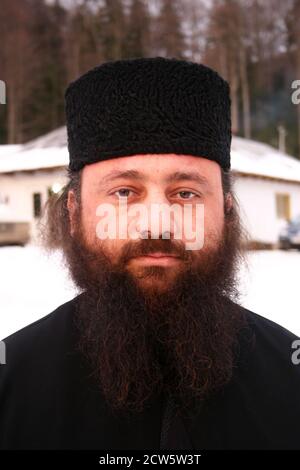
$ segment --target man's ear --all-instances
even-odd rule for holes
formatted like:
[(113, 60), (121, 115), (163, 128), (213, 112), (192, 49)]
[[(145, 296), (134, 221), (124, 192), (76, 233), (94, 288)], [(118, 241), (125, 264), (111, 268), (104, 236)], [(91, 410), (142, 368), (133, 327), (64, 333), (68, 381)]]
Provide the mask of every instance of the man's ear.
[(75, 220), (75, 216), (76, 204), (77, 204), (75, 195), (73, 190), (69, 190), (68, 193), (67, 205), (69, 216), (70, 228), (70, 232), (71, 236), (73, 236), (74, 230)]
[(232, 194), (229, 192), (228, 192), (225, 197), (225, 214), (226, 214), (230, 213), (233, 206), (233, 201)]

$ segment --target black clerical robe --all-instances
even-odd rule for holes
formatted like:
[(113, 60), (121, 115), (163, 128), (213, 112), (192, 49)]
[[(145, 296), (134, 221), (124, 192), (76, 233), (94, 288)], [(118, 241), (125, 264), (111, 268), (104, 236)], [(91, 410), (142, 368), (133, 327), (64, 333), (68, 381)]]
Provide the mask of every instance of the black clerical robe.
[(62, 449), (133, 450), (186, 449), (194, 450), (229, 449), (300, 449), (300, 367), (295, 348), (297, 337), (282, 327), (244, 308), (249, 327), (243, 329), (240, 336), (239, 359), (230, 383), (212, 398), (203, 403), (201, 411), (189, 418), (177, 418), (172, 412), (172, 403), (160, 395), (154, 396), (142, 413), (129, 416), (119, 416), (112, 412), (89, 374), (87, 363), (76, 349), (78, 333), (73, 323), (74, 313), (78, 297), (60, 306), (50, 314), (6, 338), (6, 364), (0, 365), (0, 449)]

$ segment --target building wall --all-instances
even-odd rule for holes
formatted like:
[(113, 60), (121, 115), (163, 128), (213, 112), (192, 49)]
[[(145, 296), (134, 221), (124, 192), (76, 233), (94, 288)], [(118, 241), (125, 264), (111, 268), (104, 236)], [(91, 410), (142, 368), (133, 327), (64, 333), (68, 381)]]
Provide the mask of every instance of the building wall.
[[(10, 221), (25, 221), (31, 223), (31, 232), (32, 242), (36, 237), (36, 218), (34, 217), (33, 200), (33, 193), (41, 193), (41, 202), (43, 208), (48, 198), (48, 189), (55, 183), (63, 185), (66, 181), (66, 173), (63, 169), (60, 171), (39, 171), (32, 173), (16, 173), (8, 175), (0, 175), (0, 219), (6, 217), (5, 213), (9, 213)], [(1, 212), (1, 206), (5, 210)]]
[(241, 209), (241, 215), (246, 227), (250, 234), (252, 240), (261, 242), (275, 244), (278, 240), (278, 236), (280, 229), (286, 224), (285, 220), (277, 217), (276, 202), (276, 193), (285, 193), (290, 195), (291, 218), (300, 214), (300, 184), (284, 182), (247, 176), (236, 176), (235, 186), (235, 190)]

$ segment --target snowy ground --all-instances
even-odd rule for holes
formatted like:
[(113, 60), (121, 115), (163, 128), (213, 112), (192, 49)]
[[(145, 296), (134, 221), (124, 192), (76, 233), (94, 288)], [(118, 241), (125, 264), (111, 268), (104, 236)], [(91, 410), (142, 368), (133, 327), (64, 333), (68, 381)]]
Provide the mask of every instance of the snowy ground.
[[(24, 247), (0, 247), (0, 340), (3, 338), (49, 313), (62, 303), (76, 296), (76, 290), (68, 277), (66, 270), (63, 266), (60, 254), (56, 253), (48, 257), (45, 253), (35, 246)], [(248, 259), (248, 269), (244, 266), (240, 272), (241, 281), (240, 286), (242, 294), (241, 303), (247, 308), (274, 321), (300, 336), (300, 252), (294, 251), (287, 252), (273, 251), (249, 252)]]

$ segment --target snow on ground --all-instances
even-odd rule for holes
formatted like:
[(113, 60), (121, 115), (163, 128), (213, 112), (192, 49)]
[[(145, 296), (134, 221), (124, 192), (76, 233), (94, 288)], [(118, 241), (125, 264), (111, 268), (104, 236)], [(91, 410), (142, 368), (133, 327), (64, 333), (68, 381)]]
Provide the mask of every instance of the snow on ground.
[(243, 294), (241, 298), (241, 304), (248, 309), (261, 315), (283, 326), (300, 337), (300, 252), (295, 250), (286, 252), (278, 250), (264, 251), (249, 252), (248, 257), (248, 270), (244, 266), (240, 271), (240, 292)]
[[(49, 256), (35, 246), (29, 245), (24, 248), (20, 247), (0, 247), (0, 340), (51, 312), (58, 306), (74, 297), (78, 293), (68, 276), (66, 268), (63, 266), (61, 254), (57, 252)], [(287, 252), (275, 251), (258, 251), (248, 253), (248, 269), (244, 266), (240, 271), (241, 304), (247, 308), (283, 326), (300, 337), (300, 296), (299, 292), (300, 268), (300, 252), (294, 251)]]
[(76, 293), (71, 281), (68, 277), (67, 272), (62, 263), (62, 258), (59, 251), (50, 256), (48, 256), (36, 246), (29, 245), (25, 247), (0, 247), (0, 337), (1, 339), (51, 312), (59, 305), (73, 298)]

